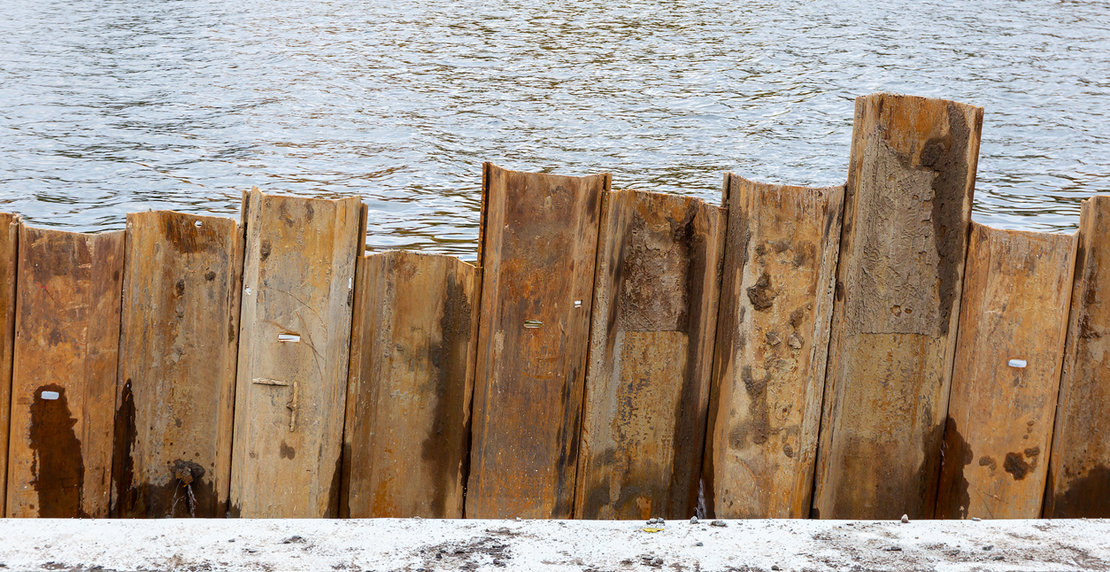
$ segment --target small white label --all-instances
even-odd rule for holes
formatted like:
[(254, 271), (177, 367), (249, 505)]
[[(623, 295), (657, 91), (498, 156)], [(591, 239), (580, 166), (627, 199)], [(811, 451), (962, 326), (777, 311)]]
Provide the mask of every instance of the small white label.
[(56, 400), (60, 398), (60, 393), (55, 391), (49, 391), (44, 390), (40, 394), (41, 399), (46, 400)]
[(523, 324), (524, 328), (529, 329), (534, 329), (539, 328), (543, 325), (542, 321), (536, 320), (525, 320)]
[(580, 300), (575, 300), (574, 303), (574, 308), (581, 308), (582, 306), (582, 301)]
[(278, 340), (282, 342), (299, 342), (301, 338), (296, 334), (278, 334)]
[(1027, 364), (1026, 360), (1020, 359), (1010, 359), (1008, 362), (1008, 366), (1016, 368), (1026, 368)]
[(353, 287), (353, 277), (349, 277), (349, 281), (348, 285), (349, 289), (352, 289)]
[(203, 222), (198, 220), (193, 224), (197, 227), (201, 227), (203, 223), (201, 223)]

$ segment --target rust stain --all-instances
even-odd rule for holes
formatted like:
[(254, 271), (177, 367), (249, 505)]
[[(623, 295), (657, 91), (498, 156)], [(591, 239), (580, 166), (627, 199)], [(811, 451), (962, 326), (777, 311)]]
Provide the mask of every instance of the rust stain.
[(49, 293), (51, 278), (58, 277), (74, 281), (88, 280), (91, 272), (91, 254), (88, 241), (88, 235), (80, 235), (63, 239), (55, 239), (55, 234), (63, 231), (49, 231), (24, 227), (24, 232), (30, 238), (28, 253), (20, 255), (21, 260), (30, 264), (34, 282)]
[(967, 152), (970, 147), (978, 148), (971, 144), (971, 129), (956, 103), (947, 103), (947, 132), (942, 136), (935, 136), (926, 141), (922, 153), (921, 162), (923, 166), (934, 171), (937, 175), (932, 184), (933, 196), (931, 218), (934, 229), (934, 246), (939, 259), (937, 270), (939, 275), (938, 288), (940, 316), (938, 326), (938, 335), (947, 336), (950, 325), (952, 309), (959, 292), (961, 270), (964, 264), (963, 258), (947, 254), (964, 252), (966, 239), (965, 209), (961, 206), (966, 200), (969, 176), (973, 177), (975, 173), (970, 173)]
[[(1054, 507), (1052, 513), (1044, 516), (1056, 518), (1110, 518), (1110, 467), (1098, 465), (1070, 482), (1068, 487), (1064, 492), (1054, 495), (1053, 502)], [(1053, 491), (1052, 483), (1049, 483), (1048, 491)]]
[(321, 518), (335, 518), (338, 514), (342, 488), (342, 469), (344, 458), (350, 458), (350, 450), (348, 445), (344, 444), (336, 458), (332, 476), (328, 491), (328, 504)]
[(1035, 460), (1031, 463), (1025, 460), (1022, 452), (1011, 452), (1006, 454), (1003, 466), (1006, 472), (1011, 474), (1015, 480), (1023, 480), (1027, 475), (1035, 466)]
[(221, 240), (219, 229), (214, 225), (206, 224), (196, 225), (196, 220), (188, 217), (176, 216), (160, 216), (161, 233), (179, 254), (190, 254), (208, 250), (219, 247)]
[(777, 295), (771, 288), (772, 284), (768, 274), (764, 272), (757, 281), (755, 285), (747, 288), (747, 294), (751, 302), (754, 309), (758, 311), (766, 310), (772, 307), (774, 299)]
[[(943, 462), (936, 513), (936, 518), (967, 518), (970, 504), (969, 483), (965, 473), (966, 468), (974, 458), (974, 454), (969, 444), (959, 431), (956, 421), (951, 416), (946, 419), (941, 455)], [(995, 462), (990, 457), (984, 456), (979, 459), (978, 466), (986, 466)]]
[(448, 493), (453, 489), (461, 467), (460, 449), (465, 449), (466, 443), (458, 443), (454, 436), (461, 428), (464, 434), (470, 434), (465, 419), (459, 419), (460, 405), (464, 400), (465, 377), (467, 369), (468, 342), (471, 330), (472, 306), (464, 287), (452, 273), (447, 276), (446, 297), (440, 323), (441, 343), (428, 346), (428, 355), (434, 370), (435, 396), (434, 400), (431, 432), (421, 445), (421, 456), (432, 473), (434, 482), (431, 506), (434, 515), (443, 518), (448, 517)]
[(134, 396), (132, 390), (132, 381), (129, 377), (122, 388), (120, 405), (115, 414), (114, 424), (113, 477), (116, 493), (116, 503), (110, 511), (115, 516), (139, 516), (133, 514), (138, 496), (134, 487), (134, 464), (132, 453), (136, 437)]
[[(34, 457), (32, 465), (32, 477), (31, 484), (38, 494), (38, 517), (57, 518), (89, 517), (82, 509), (84, 477), (84, 466), (80, 443), (75, 434), (76, 419), (71, 415), (65, 388), (56, 384), (47, 384), (36, 389), (30, 411), (31, 420), (29, 438)], [(47, 400), (42, 398), (42, 391), (53, 391), (59, 394), (59, 399)]]

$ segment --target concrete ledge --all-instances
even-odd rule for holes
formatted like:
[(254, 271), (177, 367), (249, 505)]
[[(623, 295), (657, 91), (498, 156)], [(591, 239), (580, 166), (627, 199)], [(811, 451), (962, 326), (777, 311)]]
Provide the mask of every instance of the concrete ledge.
[(456, 521), (410, 519), (340, 520), (119, 520), (0, 519), (0, 570), (465, 570), (528, 571), (674, 570), (725, 571), (823, 570), (1110, 570), (1110, 520), (968, 521), (877, 522), (867, 521), (765, 521), (669, 522), (661, 527), (637, 521)]

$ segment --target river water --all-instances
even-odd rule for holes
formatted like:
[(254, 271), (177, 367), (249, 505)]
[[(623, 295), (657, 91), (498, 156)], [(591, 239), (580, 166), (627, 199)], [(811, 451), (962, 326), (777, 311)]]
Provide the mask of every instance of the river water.
[(974, 219), (1000, 227), (1066, 231), (1076, 228), (1081, 199), (1110, 189), (1110, 1), (888, 1), (618, 1), (272, 0), (4, 0), (0, 20), (0, 210), (19, 212), (32, 224), (77, 230), (122, 228), (126, 212), (155, 209), (235, 215), (244, 188), (332, 197), (359, 193), (370, 206), (368, 244), (373, 249), (416, 248), (473, 258), (479, 219), (481, 164), (485, 159), (512, 169), (581, 174), (611, 171), (614, 186), (687, 194), (718, 202), (723, 172), (732, 171), (757, 180), (806, 185), (837, 184), (846, 177), (854, 97), (881, 90), (949, 98), (985, 107)]

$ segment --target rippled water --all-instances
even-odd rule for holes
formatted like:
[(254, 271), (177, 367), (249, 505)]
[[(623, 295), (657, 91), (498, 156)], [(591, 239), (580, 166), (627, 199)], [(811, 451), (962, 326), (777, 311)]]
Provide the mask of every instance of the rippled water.
[(716, 201), (725, 170), (768, 181), (798, 184), (836, 184), (845, 179), (854, 96), (881, 90), (957, 99), (986, 107), (974, 218), (1002, 227), (1065, 231), (1076, 227), (1080, 199), (1110, 189), (1110, 2), (989, 1), (979, 2), (644, 1), (522, 2), (317, 0), (250, 1), (184, 0), (109, 0), (57, 1), (5, 0), (0, 25), (0, 210), (20, 212), (34, 224), (81, 230), (120, 228), (128, 211), (169, 208), (192, 212), (234, 214), (243, 188), (324, 196), (361, 194), (370, 206), (369, 243), (372, 248), (412, 247), (472, 257), (477, 234), (482, 160), (521, 170), (613, 173), (614, 186), (690, 194)]

